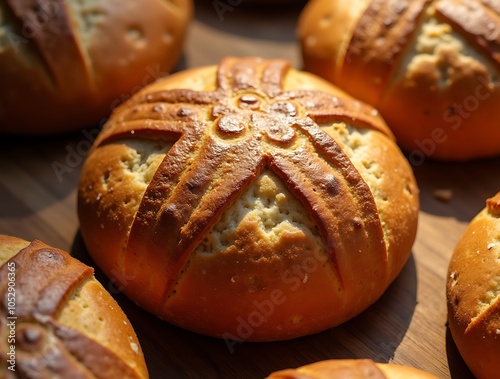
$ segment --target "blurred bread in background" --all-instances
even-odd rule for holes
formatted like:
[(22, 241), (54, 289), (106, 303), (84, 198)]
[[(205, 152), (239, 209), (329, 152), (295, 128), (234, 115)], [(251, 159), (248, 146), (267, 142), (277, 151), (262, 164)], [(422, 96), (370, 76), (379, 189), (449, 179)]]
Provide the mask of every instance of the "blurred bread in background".
[(148, 372), (141, 347), (132, 326), (120, 307), (93, 275), (93, 269), (61, 250), (50, 246), (38, 240), (30, 242), (12, 236), (0, 235), (0, 296), (2, 303), (0, 310), (0, 334), (2, 338), (0, 345), (0, 378), (31, 378), (111, 378), (148, 379)]
[(129, 1), (110, 0), (58, 1), (43, 2), (31, 0), (8, 0), (0, 3), (0, 133), (43, 134), (70, 131), (100, 123), (116, 106), (142, 87), (171, 72), (180, 58), (184, 39), (193, 9), (192, 0), (159, 1), (155, 0)]
[(427, 157), (444, 160), (463, 160), (500, 155), (500, 106), (500, 6), (498, 2), (488, 1), (417, 0), (413, 1), (365, 0), (356, 1), (312, 0), (305, 6), (298, 23), (298, 32), (305, 69), (326, 78), (359, 99), (369, 103), (379, 110), (394, 133), (399, 144), (414, 164), (420, 164)]

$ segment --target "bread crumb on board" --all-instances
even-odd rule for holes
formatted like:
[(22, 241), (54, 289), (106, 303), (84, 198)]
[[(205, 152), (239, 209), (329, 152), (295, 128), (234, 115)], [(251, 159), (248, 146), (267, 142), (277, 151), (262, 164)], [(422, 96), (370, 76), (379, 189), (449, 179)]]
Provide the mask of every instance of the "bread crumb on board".
[(453, 197), (453, 191), (450, 189), (436, 189), (433, 193), (434, 198), (440, 201), (445, 202), (450, 202)]

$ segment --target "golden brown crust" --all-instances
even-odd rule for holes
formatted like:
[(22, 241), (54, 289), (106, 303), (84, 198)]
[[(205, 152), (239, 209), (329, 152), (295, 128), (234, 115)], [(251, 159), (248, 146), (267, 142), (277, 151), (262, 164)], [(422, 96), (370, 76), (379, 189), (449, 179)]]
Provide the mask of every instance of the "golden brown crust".
[(38, 134), (68, 131), (96, 124), (108, 115), (115, 106), (130, 96), (141, 87), (169, 73), (174, 67), (180, 55), (186, 29), (192, 13), (192, 0), (159, 1), (153, 0), (139, 3), (131, 2), (125, 4), (116, 0), (107, 0), (94, 4), (90, 2), (71, 2), (60, 0), (42, 3), (32, 0), (2, 2), (0, 16), (0, 30), (4, 30), (0, 38), (0, 73), (2, 80), (0, 91), (0, 133), (29, 133)]
[(352, 34), (356, 26), (357, 21), (369, 5), (371, 0), (362, 0), (353, 2), (310, 0), (301, 13), (298, 22), (298, 35), (305, 67), (310, 71), (330, 81), (334, 81), (339, 75), (343, 60)]
[[(0, 251), (5, 252), (0, 267), (0, 294), (3, 301), (0, 308), (2, 315), (2, 335), (12, 336), (13, 340), (4, 340), (0, 345), (3, 357), (9, 352), (15, 340), (15, 357), (9, 365), (15, 368), (20, 375), (30, 376), (35, 371), (39, 377), (106, 377), (147, 378), (147, 372), (141, 350), (134, 332), (125, 316), (111, 297), (93, 277), (93, 270), (64, 252), (37, 241), (30, 243), (14, 237), (0, 236)], [(88, 308), (88, 299), (95, 299), (89, 303), (93, 307), (83, 320), (76, 309), (75, 303)], [(8, 372), (6, 366), (2, 364), (0, 371)], [(9, 330), (16, 330), (13, 335)], [(16, 329), (10, 328), (11, 323)], [(114, 329), (110, 333), (107, 329)]]
[(296, 369), (287, 369), (273, 373), (266, 378), (269, 379), (363, 379), (437, 379), (437, 377), (428, 373), (406, 366), (391, 364), (376, 363), (369, 359), (343, 359), (335, 360), (330, 360), (321, 361), (303, 366)]
[[(360, 18), (352, 34), (339, 75), (340, 80), (337, 84), (341, 87), (357, 88), (357, 91), (351, 94), (356, 97), (373, 104), (377, 103), (383, 94), (394, 71), (401, 60), (409, 41), (416, 32), (416, 27), (427, 4), (431, 0), (410, 0), (394, 2), (388, 2), (384, 0), (373, 0)], [(369, 71), (364, 68), (370, 67)]]
[[(436, 6), (436, 14), (441, 18), (448, 22), (455, 28), (461, 31), (477, 48), (481, 50), (493, 61), (500, 65), (500, 6), (494, 3), (490, 4), (486, 1), (473, 1), (475, 2), (460, 0), (439, 0)], [(493, 5), (493, 10), (487, 5)]]
[[(499, 145), (491, 140), (500, 138), (500, 130), (494, 120), (498, 119), (499, 83), (500, 67), (498, 62), (500, 19), (500, 7), (495, 2), (438, 0), (432, 1), (393, 2), (386, 0), (373, 0), (365, 3), (318, 0), (308, 3), (300, 17), (298, 28), (305, 68), (338, 85), (352, 95), (375, 106), (381, 113), (396, 136), (398, 144), (409, 154), (413, 163), (420, 164), (428, 156), (438, 159), (464, 160), (500, 154)], [(331, 28), (345, 30), (343, 39), (330, 33)], [(332, 16), (335, 7), (341, 8), (340, 17)]]
[(458, 243), (451, 258), (448, 271), (447, 288), (448, 314), (449, 327), (454, 340), (463, 358), (473, 373), (479, 378), (490, 378), (495, 376), (500, 368), (497, 357), (500, 352), (500, 302), (498, 297), (500, 293), (500, 266), (498, 258), (500, 253), (500, 220), (495, 208), (500, 198), (500, 193), (488, 200), (488, 206), (473, 219)]
[[(124, 291), (148, 310), (178, 325), (211, 335), (237, 337), (241, 316), (252, 312), (252, 301), (268, 303), (273, 298), (281, 304), (269, 316), (269, 321), (255, 329), (248, 338), (256, 340), (282, 339), (316, 332), (345, 321), (376, 300), (401, 269), (408, 256), (415, 235), (418, 191), (408, 165), (392, 141), (392, 136), (380, 116), (369, 107), (352, 99), (320, 79), (293, 70), (287, 61), (253, 58), (225, 58), (217, 68), (202, 68), (172, 76), (145, 89), (117, 110), (97, 140), (82, 172), (79, 194), (81, 229), (89, 250), (104, 271), (125, 286)], [(199, 247), (217, 239), (213, 234), (227, 214), (235, 211), (251, 191), (261, 192), (264, 185), (273, 198), (283, 196), (299, 208), (311, 231), (290, 227), (271, 238), (261, 231), (262, 224), (249, 215), (230, 228), (232, 242), (220, 251), (209, 250), (199, 253)], [(362, 161), (354, 164), (341, 146), (343, 142), (333, 129), (327, 132), (317, 124), (345, 126), (346, 122), (366, 131), (370, 143), (381, 148), (396, 182), (380, 184), (379, 189), (386, 195), (404, 199), (399, 228), (384, 232), (384, 228), (391, 227), (394, 209), (387, 202), (374, 198), (371, 187), (358, 169), (364, 170)], [(307, 258), (315, 265), (314, 273), (303, 278), (303, 284), (292, 290), (297, 277), (285, 277), (290, 268), (302, 266)], [(136, 153), (141, 162), (149, 160), (147, 179), (136, 177), (138, 163), (129, 162)], [(151, 143), (161, 145), (165, 140), (172, 146), (166, 155), (163, 148), (156, 159), (150, 150)], [(222, 315), (217, 303), (228, 302)], [(379, 208), (384, 208), (383, 225), (379, 215)], [(202, 321), (197, 316), (202, 308), (205, 316)], [(297, 311), (294, 304), (305, 304)], [(134, 151), (134, 145), (145, 153)]]

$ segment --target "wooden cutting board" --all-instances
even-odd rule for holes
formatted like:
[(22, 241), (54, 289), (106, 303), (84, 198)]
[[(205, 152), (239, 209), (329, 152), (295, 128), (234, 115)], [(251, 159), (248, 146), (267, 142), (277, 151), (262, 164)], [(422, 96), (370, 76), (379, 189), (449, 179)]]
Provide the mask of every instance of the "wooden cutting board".
[[(468, 378), (472, 377), (457, 351), (446, 325), (445, 281), (449, 259), (455, 245), (468, 223), (484, 206), (485, 199), (500, 190), (500, 158), (463, 163), (443, 163), (428, 161), (413, 167), (421, 192), (421, 208), (418, 233), (411, 257), (398, 278), (379, 301), (359, 316), (341, 326), (319, 334), (282, 342), (229, 344), (224, 341), (181, 330), (143, 311), (130, 301), (97, 269), (96, 276), (115, 297), (133, 323), (143, 348), (152, 378), (262, 378), (274, 371), (332, 358), (371, 358), (380, 362), (390, 362), (417, 367), (443, 378)], [(79, 234), (76, 210), (76, 191), (81, 167), (97, 129), (92, 127), (83, 132), (43, 138), (0, 137), (0, 233), (13, 235), (29, 240), (40, 239), (49, 244), (66, 250), (89, 265), (95, 266), (86, 251)], [(243, 56), (255, 55), (271, 58), (288, 58), (296, 68), (301, 68), (300, 54), (295, 37), (295, 25), (301, 6), (295, 6), (285, 10), (266, 7), (256, 13), (241, 6), (231, 6), (222, 12), (214, 7), (215, 2), (197, 2), (197, 10), (186, 44), (184, 56), (177, 69), (218, 63), (226, 55)], [(450, 190), (453, 197), (447, 202), (436, 199), (436, 190)]]

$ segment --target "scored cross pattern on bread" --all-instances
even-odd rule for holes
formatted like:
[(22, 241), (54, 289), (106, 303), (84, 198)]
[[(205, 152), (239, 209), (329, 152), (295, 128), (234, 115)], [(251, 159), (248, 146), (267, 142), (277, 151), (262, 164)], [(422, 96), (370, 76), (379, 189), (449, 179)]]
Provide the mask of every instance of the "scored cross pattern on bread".
[(317, 74), (337, 85), (353, 96), (372, 105), (379, 110), (393, 132), (401, 148), (419, 165), (424, 156), (447, 160), (462, 160), (495, 155), (500, 152), (497, 142), (498, 128), (494, 120), (498, 118), (497, 104), (500, 97), (500, 6), (496, 1), (428, 0), (365, 0), (357, 2), (344, 2), (332, 0), (312, 0), (301, 14), (298, 29), (305, 69)]
[(124, 378), (147, 378), (147, 371), (137, 337), (125, 316), (111, 297), (93, 277), (93, 269), (72, 257), (67, 253), (36, 240), (30, 243), (13, 237), (0, 235), (0, 328), (1, 332), (0, 351), (2, 357), (13, 357), (9, 364), (13, 370), (7, 370), (4, 358), (0, 368), (0, 376), (11, 373), (23, 377), (64, 378), (80, 377), (91, 378), (115, 377)]
[(0, 133), (46, 134), (76, 130), (104, 123), (112, 109), (129, 97), (139, 89), (172, 71), (180, 57), (185, 33), (193, 11), (192, 0), (175, 0), (165, 1), (153, 0), (140, 2), (112, 0), (97, 1), (93, 0), (74, 1), (60, 0), (4, 0), (0, 5)]
[[(411, 40), (418, 31), (419, 23), (425, 22), (427, 6), (432, 6), (432, 17), (441, 22), (449, 23), (476, 48), (481, 51), (492, 61), (500, 65), (500, 24), (497, 17), (493, 16), (487, 5), (477, 1), (438, 0), (433, 3), (429, 0), (396, 1), (377, 0), (372, 1), (357, 24), (346, 52), (340, 75), (345, 78), (345, 82), (349, 81), (349, 86), (361, 85), (358, 91), (367, 91), (371, 95), (365, 100), (372, 104), (376, 104), (384, 95), (385, 89), (406, 53)], [(369, 65), (373, 71), (364, 71), (359, 68), (365, 65)], [(378, 80), (373, 80), (374, 75)], [(495, 11), (500, 12), (500, 8)]]

